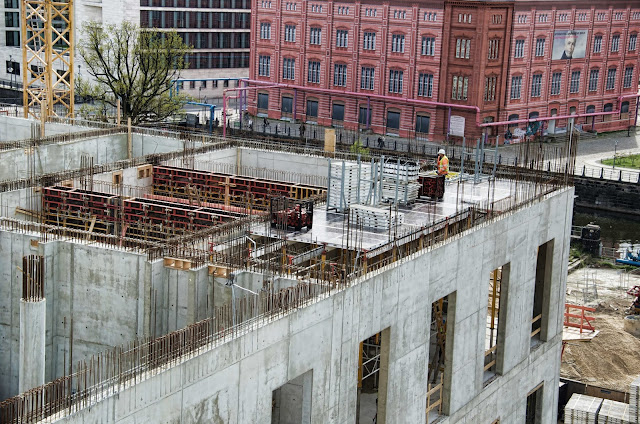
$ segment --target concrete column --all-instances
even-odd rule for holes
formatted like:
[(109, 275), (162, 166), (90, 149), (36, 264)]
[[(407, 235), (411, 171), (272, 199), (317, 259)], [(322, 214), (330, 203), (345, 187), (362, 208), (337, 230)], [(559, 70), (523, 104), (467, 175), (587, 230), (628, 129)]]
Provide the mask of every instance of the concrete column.
[(32, 388), (40, 386), (45, 383), (45, 366), (46, 300), (43, 298), (39, 300), (29, 300), (21, 299), (20, 304), (20, 337), (19, 372), (19, 392), (22, 393)]

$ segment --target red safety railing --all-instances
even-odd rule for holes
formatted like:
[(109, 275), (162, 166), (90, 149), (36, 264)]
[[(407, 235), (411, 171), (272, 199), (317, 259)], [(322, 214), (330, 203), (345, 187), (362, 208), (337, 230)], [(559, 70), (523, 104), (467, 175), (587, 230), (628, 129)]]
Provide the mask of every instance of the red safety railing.
[[(595, 308), (579, 305), (565, 304), (564, 323), (565, 327), (579, 328), (581, 334), (585, 331), (593, 332), (595, 329), (591, 323), (596, 319), (595, 317), (586, 315), (585, 312), (595, 312)], [(577, 313), (573, 312), (580, 311)], [(572, 321), (577, 320), (579, 321)]]

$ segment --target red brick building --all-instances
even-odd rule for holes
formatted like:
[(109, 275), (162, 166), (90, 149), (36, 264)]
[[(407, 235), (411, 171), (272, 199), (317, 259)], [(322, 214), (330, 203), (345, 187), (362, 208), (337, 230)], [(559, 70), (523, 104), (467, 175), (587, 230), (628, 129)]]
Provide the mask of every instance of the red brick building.
[[(543, 129), (552, 132), (567, 125), (566, 115), (577, 115), (574, 122), (600, 131), (627, 127), (634, 124), (638, 87), (640, 4), (636, 1), (606, 1), (586, 0), (580, 3), (556, 1), (488, 1), (356, 2), (342, 2), (302, 0), (256, 0), (252, 6), (250, 74), (252, 85), (265, 87), (249, 91), (249, 113), (361, 129), (410, 137), (427, 135), (437, 140), (452, 132), (449, 115), (465, 117), (465, 135), (478, 135), (481, 123), (560, 117), (542, 122)], [(502, 133), (506, 127), (490, 127), (490, 133)], [(594, 116), (581, 115), (605, 112), (610, 114)], [(527, 122), (519, 122), (518, 127), (525, 128)]]

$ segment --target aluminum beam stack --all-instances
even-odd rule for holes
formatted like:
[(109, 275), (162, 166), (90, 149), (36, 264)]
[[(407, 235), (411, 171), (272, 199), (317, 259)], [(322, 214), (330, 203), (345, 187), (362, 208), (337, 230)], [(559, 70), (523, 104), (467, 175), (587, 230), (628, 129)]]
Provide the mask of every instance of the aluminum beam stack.
[(420, 186), (418, 182), (419, 166), (416, 162), (406, 162), (389, 160), (384, 162), (382, 180), (382, 199), (394, 203), (407, 205), (413, 203), (418, 197)]
[(578, 394), (573, 394), (571, 398), (565, 407), (565, 416), (564, 420), (565, 424), (597, 424), (598, 413), (602, 404), (603, 400), (599, 398)]
[(640, 423), (640, 376), (631, 383), (630, 390), (630, 396), (629, 398), (630, 406), (629, 410), (630, 414), (630, 419), (632, 423)]
[(598, 416), (598, 424), (630, 424), (629, 404), (614, 401), (605, 399), (602, 403)]
[(328, 209), (335, 209), (339, 212), (343, 212), (353, 204), (360, 203), (365, 200), (369, 192), (371, 183), (371, 165), (362, 163), (360, 164), (352, 162), (335, 161), (331, 161), (329, 171), (329, 185), (327, 205)]
[(390, 230), (388, 229), (402, 224), (404, 220), (404, 214), (396, 211), (389, 208), (360, 205), (353, 205), (350, 209), (350, 221), (352, 225), (356, 225), (360, 224), (366, 227), (378, 230)]

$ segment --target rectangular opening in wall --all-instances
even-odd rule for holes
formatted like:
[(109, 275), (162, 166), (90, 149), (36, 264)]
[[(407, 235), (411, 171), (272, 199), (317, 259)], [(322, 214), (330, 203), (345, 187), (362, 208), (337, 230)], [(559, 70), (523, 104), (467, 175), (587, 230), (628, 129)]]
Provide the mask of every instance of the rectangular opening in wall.
[(452, 313), (449, 313), (450, 301), (453, 295), (448, 295), (432, 303), (430, 329), (428, 365), (428, 380), (426, 404), (426, 422), (431, 423), (437, 420), (444, 415), (445, 394), (447, 393), (447, 375), (450, 371), (445, 362), (445, 356), (447, 339), (451, 340), (451, 334), (447, 333), (452, 331), (452, 327), (447, 325), (452, 317)]
[(547, 328), (549, 309), (549, 302), (553, 262), (554, 239), (553, 239), (539, 246), (537, 256), (533, 309), (531, 323), (531, 348), (534, 348), (547, 339)]
[(381, 422), (378, 418), (384, 416), (386, 408), (386, 390), (388, 379), (388, 363), (390, 327), (360, 342), (359, 346), (358, 369), (357, 377), (358, 381), (357, 386), (358, 390), (357, 399), (357, 414), (360, 423)]
[(272, 392), (272, 415), (271, 424), (284, 424), (297, 423), (306, 424), (311, 423), (311, 410), (312, 394), (313, 370), (310, 370), (305, 373), (289, 381)]
[(528, 394), (526, 402), (526, 409), (525, 424), (540, 424), (542, 421), (542, 407), (543, 401), (542, 397), (543, 393), (543, 383), (540, 384)]
[(485, 386), (491, 382), (497, 374), (498, 352), (500, 348), (501, 341), (498, 335), (498, 327), (501, 320), (500, 317), (501, 313), (500, 302), (502, 287), (502, 266), (492, 270), (489, 279), (489, 299), (487, 305), (487, 328), (485, 333), (484, 350), (484, 359), (483, 380)]

